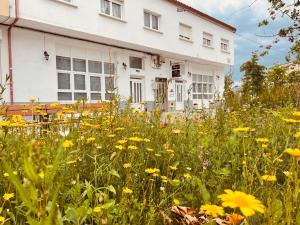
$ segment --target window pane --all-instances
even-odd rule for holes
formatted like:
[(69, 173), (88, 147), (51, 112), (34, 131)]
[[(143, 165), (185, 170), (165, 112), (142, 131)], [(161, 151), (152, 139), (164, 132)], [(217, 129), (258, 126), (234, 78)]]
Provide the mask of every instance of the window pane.
[(112, 15), (115, 17), (121, 18), (121, 5), (114, 3), (112, 3)]
[(87, 98), (87, 94), (85, 93), (74, 93), (74, 100), (86, 100)]
[(130, 68), (139, 69), (143, 69), (143, 60), (142, 58), (134, 57), (130, 57)]
[(71, 69), (71, 59), (66, 57), (57, 56), (56, 59), (56, 68), (59, 70), (66, 70), (70, 71)]
[(203, 75), (203, 82), (208, 82), (208, 76), (207, 75)]
[(107, 74), (113, 75), (115, 71), (114, 70), (114, 64), (112, 63), (104, 63), (104, 73)]
[(203, 84), (203, 93), (207, 93), (207, 84)]
[(99, 77), (91, 76), (90, 79), (90, 85), (91, 91), (99, 91), (100, 93), (101, 89), (101, 78)]
[(70, 89), (70, 74), (64, 73), (58, 73), (58, 89), (68, 89), (66, 90)]
[(112, 100), (113, 94), (109, 93), (106, 93), (105, 96), (105, 100), (109, 100), (107, 101)]
[(96, 73), (101, 74), (102, 72), (102, 63), (98, 61), (88, 61), (89, 73)]
[(193, 74), (192, 77), (192, 81), (195, 82), (197, 81), (197, 75)]
[(202, 82), (202, 75), (198, 75), (198, 79), (197, 80), (198, 82)]
[(156, 30), (158, 30), (158, 16), (152, 15), (152, 28)]
[(73, 70), (79, 72), (86, 72), (86, 61), (82, 59), (73, 59)]
[(209, 83), (214, 83), (214, 77), (213, 76), (209, 76)]
[(72, 93), (60, 92), (58, 92), (58, 100), (61, 101), (72, 101)]
[(112, 77), (105, 77), (105, 91), (114, 91), (114, 78)]
[(192, 87), (193, 89), (193, 93), (197, 93), (196, 87), (196, 83), (193, 83)]
[(99, 93), (92, 93), (91, 96), (91, 100), (97, 101), (102, 99), (101, 96), (101, 94)]
[(85, 85), (85, 77), (86, 76), (82, 75), (75, 74), (74, 77), (75, 90), (86, 90)]
[(150, 14), (146, 12), (144, 12), (144, 26), (149, 27), (150, 27)]
[(197, 94), (193, 94), (193, 99), (198, 99), (198, 95)]
[(197, 84), (197, 91), (198, 93), (202, 93), (202, 84)]
[(109, 15), (110, 15), (110, 2), (107, 0), (101, 0), (101, 12), (106, 14)]

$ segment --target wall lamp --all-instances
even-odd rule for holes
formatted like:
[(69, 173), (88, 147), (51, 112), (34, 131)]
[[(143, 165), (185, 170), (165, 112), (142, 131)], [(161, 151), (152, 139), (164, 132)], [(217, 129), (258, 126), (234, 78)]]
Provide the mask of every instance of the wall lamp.
[(123, 62), (123, 64), (122, 64), (125, 71), (127, 68), (127, 64)]
[(50, 56), (48, 52), (46, 51), (44, 51), (44, 56), (46, 61), (48, 61)]

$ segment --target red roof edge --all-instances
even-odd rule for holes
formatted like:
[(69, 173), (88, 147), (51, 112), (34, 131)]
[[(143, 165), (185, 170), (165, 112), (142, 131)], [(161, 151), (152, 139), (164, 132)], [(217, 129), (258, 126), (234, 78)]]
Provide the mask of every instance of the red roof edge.
[(175, 5), (179, 8), (184, 9), (184, 10), (189, 12), (206, 20), (211, 22), (228, 30), (234, 33), (238, 30), (234, 27), (213, 17), (206, 14), (194, 8), (183, 3), (178, 1), (179, 0), (166, 0), (169, 2)]

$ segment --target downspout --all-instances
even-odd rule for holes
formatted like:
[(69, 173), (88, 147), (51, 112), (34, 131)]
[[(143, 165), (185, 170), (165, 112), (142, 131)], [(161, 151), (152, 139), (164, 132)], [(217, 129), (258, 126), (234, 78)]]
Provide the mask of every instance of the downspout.
[(13, 79), (13, 67), (12, 50), (12, 28), (15, 27), (16, 24), (19, 20), (19, 0), (15, 0), (15, 18), (13, 22), (9, 27), (8, 30), (8, 48), (9, 66), (9, 78), (10, 84), (9, 82), (10, 92), (10, 104), (14, 104), (14, 96)]

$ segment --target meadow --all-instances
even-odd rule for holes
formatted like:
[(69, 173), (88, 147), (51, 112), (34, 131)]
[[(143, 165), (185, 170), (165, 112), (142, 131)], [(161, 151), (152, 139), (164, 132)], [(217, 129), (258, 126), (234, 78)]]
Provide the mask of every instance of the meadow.
[(203, 224), (300, 225), (300, 181), (299, 177), (300, 139), (300, 111), (291, 107), (270, 110), (258, 106), (254, 107), (246, 106), (232, 112), (219, 108), (212, 114), (202, 111), (185, 111), (179, 114), (164, 113), (157, 109), (150, 112), (144, 112), (127, 107), (121, 110), (116, 102), (112, 102), (97, 110), (77, 112), (78, 105), (66, 107), (57, 113), (57, 117), (45, 122), (25, 121), (21, 115), (3, 117), (0, 132), (0, 172), (0, 225), (7, 225), (57, 225), (115, 224), (122, 225)]

